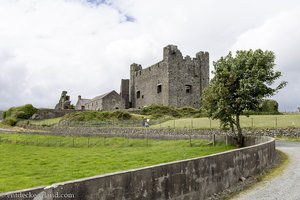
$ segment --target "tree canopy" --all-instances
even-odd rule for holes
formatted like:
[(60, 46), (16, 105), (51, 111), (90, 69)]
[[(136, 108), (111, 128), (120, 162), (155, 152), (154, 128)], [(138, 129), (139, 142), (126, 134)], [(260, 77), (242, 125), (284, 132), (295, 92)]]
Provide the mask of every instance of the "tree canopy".
[(275, 80), (281, 77), (281, 72), (274, 70), (275, 62), (275, 54), (271, 51), (263, 51), (260, 49), (254, 51), (250, 50), (237, 51), (234, 57), (231, 52), (226, 56), (213, 63), (214, 67), (213, 78), (207, 89), (204, 91), (202, 101), (203, 108), (208, 112), (209, 117), (220, 120), (222, 127), (230, 127), (232, 131), (236, 136), (239, 145), (243, 145), (243, 138), (242, 130), (240, 126), (240, 116), (245, 111), (256, 110), (264, 98), (272, 96), (279, 90), (283, 88), (288, 83), (284, 81), (273, 87)]

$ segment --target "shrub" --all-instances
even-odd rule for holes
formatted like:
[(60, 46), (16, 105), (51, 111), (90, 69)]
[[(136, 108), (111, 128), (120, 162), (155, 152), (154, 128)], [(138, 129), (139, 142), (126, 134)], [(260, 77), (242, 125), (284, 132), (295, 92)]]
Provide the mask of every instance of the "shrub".
[(201, 110), (189, 107), (177, 108), (170, 106), (166, 106), (153, 105), (146, 107), (142, 108), (142, 114), (146, 115), (150, 115), (154, 118), (157, 118), (165, 116), (178, 117), (193, 117), (201, 114), (202, 113)]
[(114, 118), (118, 119), (119, 120), (127, 120), (131, 119), (132, 116), (127, 112), (121, 111), (115, 111), (111, 113), (111, 117)]
[(263, 100), (261, 104), (259, 106), (258, 111), (263, 112), (277, 113), (279, 112), (278, 109), (278, 105), (277, 101), (269, 99), (264, 99), (266, 100)]
[(36, 113), (38, 109), (37, 109), (30, 104), (25, 104), (27, 105), (16, 107), (12, 107), (8, 109), (9, 110), (3, 112), (3, 122), (8, 125), (14, 126), (19, 121), (17, 120), (29, 119), (32, 115)]
[(14, 117), (10, 117), (6, 118), (3, 122), (4, 124), (12, 126), (15, 126), (17, 122), (17, 119)]
[(4, 119), (7, 118), (11, 117), (15, 117), (17, 119), (29, 119), (32, 115), (36, 113), (38, 109), (37, 109), (30, 104), (27, 104), (23, 106), (9, 108), (8, 110), (3, 113), (5, 113), (4, 116), (5, 116)]
[(62, 117), (62, 121), (101, 121), (120, 120), (128, 120), (132, 118), (131, 114), (127, 113), (129, 112), (121, 111), (107, 112), (103, 112), (87, 110), (85, 111), (75, 112), (69, 113)]

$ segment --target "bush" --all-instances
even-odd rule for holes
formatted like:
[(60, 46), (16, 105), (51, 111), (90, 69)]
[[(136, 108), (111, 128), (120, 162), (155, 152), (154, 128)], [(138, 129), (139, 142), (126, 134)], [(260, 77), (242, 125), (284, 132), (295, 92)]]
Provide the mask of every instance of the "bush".
[(119, 120), (127, 120), (131, 119), (132, 116), (127, 112), (121, 111), (115, 111), (111, 113), (111, 118), (115, 118)]
[(27, 104), (23, 106), (9, 108), (8, 110), (3, 112), (3, 123), (9, 125), (14, 126), (19, 121), (17, 120), (29, 119), (32, 115), (36, 113), (38, 109), (37, 109), (30, 104)]
[(27, 104), (23, 106), (9, 108), (8, 110), (3, 113), (3, 119), (10, 118), (8, 117), (13, 117), (17, 119), (29, 119), (32, 115), (36, 113), (38, 109), (37, 109), (30, 104)]
[(278, 109), (278, 105), (277, 101), (269, 99), (264, 99), (266, 100), (263, 100), (261, 104), (259, 106), (258, 111), (263, 112), (277, 113), (279, 112)]
[(3, 122), (4, 124), (12, 126), (15, 126), (17, 122), (17, 119), (13, 117), (8, 117), (10, 118), (6, 118)]
[(147, 115), (151, 115), (153, 118), (157, 118), (165, 116), (178, 117), (192, 117), (197, 116), (201, 114), (201, 111), (197, 109), (189, 107), (177, 108), (169, 106), (162, 106), (156, 105), (152, 105), (147, 107), (142, 108), (142, 114)]
[(101, 121), (120, 120), (128, 120), (132, 118), (132, 115), (127, 112), (123, 111), (106, 112), (102, 112), (96, 111), (87, 110), (85, 111), (75, 112), (69, 113), (62, 117), (62, 121), (73, 121), (77, 122), (82, 121)]

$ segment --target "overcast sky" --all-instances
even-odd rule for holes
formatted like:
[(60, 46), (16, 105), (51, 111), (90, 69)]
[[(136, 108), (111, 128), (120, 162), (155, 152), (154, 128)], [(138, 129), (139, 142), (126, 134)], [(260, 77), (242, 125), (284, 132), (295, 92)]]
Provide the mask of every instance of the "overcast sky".
[(146, 67), (157, 62), (162, 59), (162, 48), (169, 44), (176, 44), (183, 54), (194, 56), (199, 51), (209, 51), (211, 61), (215, 61), (229, 52), (241, 49), (260, 48), (274, 51), (276, 55), (276, 69), (282, 71), (283, 75), (282, 79), (289, 82), (288, 86), (277, 94), (274, 98), (278, 100), (282, 111), (295, 111), (300, 104), (300, 64), (300, 0), (251, 0), (184, 0), (114, 0), (108, 1), (98, 0), (0, 0), (0, 110), (15, 106), (31, 103), (37, 107), (54, 107), (58, 100), (62, 90), (67, 90), (74, 105), (79, 94), (86, 98), (91, 98), (114, 89), (119, 92), (120, 78), (129, 78), (129, 65), (134, 62)]

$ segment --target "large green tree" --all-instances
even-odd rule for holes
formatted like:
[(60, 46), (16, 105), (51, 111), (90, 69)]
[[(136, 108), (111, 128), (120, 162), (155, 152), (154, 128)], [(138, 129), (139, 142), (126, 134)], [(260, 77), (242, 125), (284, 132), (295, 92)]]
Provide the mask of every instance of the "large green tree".
[(244, 137), (240, 123), (240, 117), (244, 111), (257, 109), (263, 98), (272, 96), (288, 83), (283, 81), (276, 86), (273, 86), (275, 80), (281, 77), (281, 72), (274, 70), (275, 62), (275, 54), (271, 51), (263, 51), (259, 49), (258, 50), (238, 51), (234, 57), (231, 52), (226, 56), (213, 63), (214, 67), (214, 76), (205, 92), (204, 90), (202, 101), (203, 108), (207, 111), (209, 116), (213, 119), (220, 119), (222, 128), (230, 127), (236, 138), (239, 146), (244, 146)]

